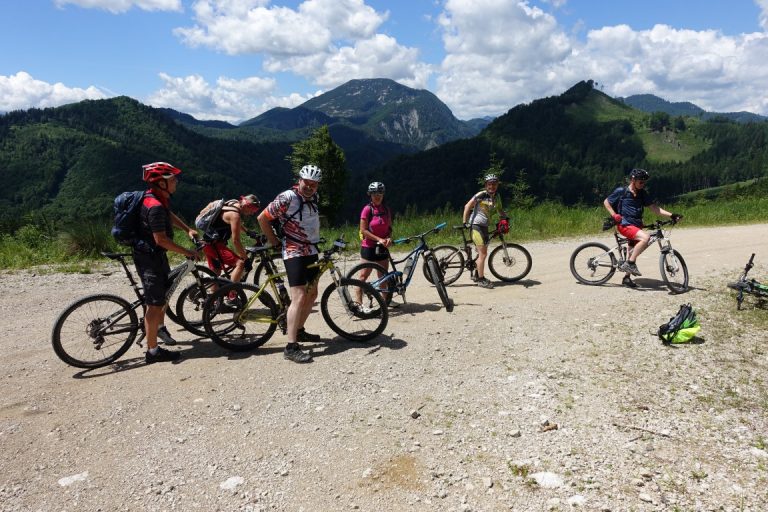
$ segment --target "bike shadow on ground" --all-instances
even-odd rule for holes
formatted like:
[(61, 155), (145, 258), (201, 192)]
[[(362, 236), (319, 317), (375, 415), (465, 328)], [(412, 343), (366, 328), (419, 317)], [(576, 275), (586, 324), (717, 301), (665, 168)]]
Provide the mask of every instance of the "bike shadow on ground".
[(407, 342), (399, 338), (395, 338), (393, 334), (387, 335), (382, 334), (370, 341), (354, 341), (338, 336), (328, 340), (322, 340), (315, 344), (301, 343), (302, 349), (311, 349), (313, 357), (321, 357), (335, 355), (350, 350), (361, 349), (366, 350), (366, 355), (374, 354), (383, 348), (391, 350), (399, 350), (407, 346)]
[(390, 306), (388, 311), (388, 315), (390, 318), (394, 318), (407, 315), (411, 316), (415, 314), (430, 311), (438, 311), (443, 308), (442, 304), (434, 303), (430, 303), (424, 304), (408, 302), (409, 303), (397, 302), (393, 301), (394, 307)]
[[(529, 288), (543, 284), (540, 281), (531, 279), (525, 279), (514, 282), (507, 282), (496, 280), (495, 279), (491, 281), (495, 289), (498, 288), (512, 286), (521, 286), (525, 288)], [(450, 291), (453, 288), (465, 288), (478, 287), (478, 285), (473, 282), (463, 283), (453, 283), (446, 288)]]
[[(220, 358), (225, 357), (230, 360), (238, 360), (256, 356), (278, 353), (282, 353), (284, 347), (259, 347), (253, 350), (240, 352), (228, 350), (219, 346), (207, 339), (201, 337), (190, 340), (179, 340), (172, 350), (180, 349), (181, 357), (178, 361), (170, 362), (154, 363), (159, 365), (174, 364), (183, 364), (186, 359), (211, 358)], [(72, 376), (76, 379), (87, 379), (101, 377), (148, 366), (145, 361), (145, 356), (122, 359), (104, 367), (81, 370)]]
[[(704, 288), (694, 287), (689, 284), (685, 292), (672, 292), (663, 280), (651, 278), (640, 277), (633, 280), (638, 286), (635, 288), (631, 288), (624, 285), (620, 282), (613, 282), (605, 283), (603, 286), (618, 288), (624, 288), (636, 292), (665, 292), (669, 295), (683, 295), (694, 290), (707, 290)], [(576, 284), (587, 287), (591, 287), (594, 285), (589, 285), (576, 281)]]

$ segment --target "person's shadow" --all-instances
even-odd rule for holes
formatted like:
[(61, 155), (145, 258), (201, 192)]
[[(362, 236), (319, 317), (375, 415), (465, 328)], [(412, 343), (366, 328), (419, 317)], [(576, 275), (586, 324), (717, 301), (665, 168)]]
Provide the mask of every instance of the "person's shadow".
[(370, 341), (352, 341), (342, 337), (338, 336), (330, 340), (323, 340), (314, 344), (302, 344), (302, 349), (311, 349), (313, 357), (319, 357), (330, 356), (354, 349), (361, 349), (366, 350), (366, 354), (369, 355), (377, 352), (383, 348), (391, 350), (399, 350), (407, 346), (407, 342), (392, 335), (386, 335), (382, 334)]

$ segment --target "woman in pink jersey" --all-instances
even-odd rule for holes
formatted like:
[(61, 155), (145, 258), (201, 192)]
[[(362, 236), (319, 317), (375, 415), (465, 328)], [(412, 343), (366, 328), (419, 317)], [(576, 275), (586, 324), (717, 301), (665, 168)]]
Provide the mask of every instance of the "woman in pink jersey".
[[(392, 219), (390, 210), (383, 203), (385, 188), (382, 182), (372, 182), (367, 189), (370, 201), (362, 210), (360, 218), (361, 248), (361, 261), (375, 263), (382, 267), (382, 274), (388, 270), (389, 256), (389, 248), (392, 243), (391, 235), (392, 231)], [(366, 281), (372, 269), (363, 269), (356, 278)]]

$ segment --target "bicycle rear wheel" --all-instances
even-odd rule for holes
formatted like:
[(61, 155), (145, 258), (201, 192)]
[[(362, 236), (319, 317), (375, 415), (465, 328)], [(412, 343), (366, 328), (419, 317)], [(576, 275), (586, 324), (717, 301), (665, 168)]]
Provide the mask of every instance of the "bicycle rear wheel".
[(494, 248), (491, 252), (488, 259), (488, 264), (490, 272), (498, 279), (505, 282), (515, 282), (520, 280), (526, 276), (530, 271), (532, 264), (532, 259), (530, 254), (525, 248), (518, 244), (510, 243), (505, 243)]
[[(447, 245), (441, 245), (432, 249), (432, 253), (436, 259), (439, 269), (443, 275), (443, 281), (446, 286), (455, 282), (463, 273), (465, 266), (465, 257), (462, 251), (453, 246)], [(425, 260), (422, 268), (425, 278), (432, 284), (434, 284), (431, 278), (426, 259)]]
[[(235, 351), (245, 351), (254, 349), (266, 343), (273, 335), (277, 326), (278, 309), (272, 297), (265, 290), (259, 294), (259, 287), (244, 283), (233, 283), (221, 287), (209, 296), (203, 310), (203, 321), (206, 333), (214, 342), (223, 347)], [(235, 295), (235, 299), (229, 301), (231, 292)]]
[[(354, 341), (366, 341), (374, 338), (383, 332), (388, 322), (388, 311), (383, 298), (370, 284), (354, 279), (342, 278), (337, 286), (335, 282), (330, 284), (323, 293), (321, 300), (321, 311), (324, 319), (331, 329), (342, 337)], [(362, 304), (355, 301), (358, 291), (362, 299)]]
[(67, 364), (80, 368), (97, 368), (111, 364), (126, 352), (134, 341), (140, 328), (138, 316), (132, 305), (121, 297), (105, 294), (98, 294), (82, 298), (69, 305), (59, 316), (54, 325), (52, 332), (52, 345), (57, 356)]
[(579, 282), (588, 285), (598, 285), (606, 283), (616, 273), (617, 263), (616, 258), (609, 248), (603, 244), (595, 242), (589, 242), (578, 247), (572, 254), (570, 260), (570, 268), (573, 275)]
[[(178, 304), (178, 296), (188, 287), (196, 283), (196, 279), (193, 273), (189, 272), (185, 276), (176, 289), (173, 295), (169, 298), (166, 313), (167, 317), (177, 324), (185, 328), (183, 321), (177, 314), (177, 310), (171, 306)], [(213, 278), (217, 276), (211, 269), (204, 265), (199, 264), (194, 266), (201, 277)]]
[[(366, 262), (356, 265), (349, 270), (346, 277), (350, 279), (356, 279), (371, 284), (382, 296), (388, 306), (391, 303), (393, 294), (396, 289), (396, 284), (395, 277), (391, 276), (385, 279), (381, 279), (386, 273), (381, 266), (375, 263)], [(371, 271), (366, 280), (362, 279), (360, 272), (367, 269)], [(361, 303), (361, 297), (357, 296), (352, 298)], [(358, 288), (357, 292), (362, 292)]]
[(277, 273), (285, 273), (285, 266), (281, 254), (277, 253), (270, 256), (271, 269), (267, 268), (268, 264), (263, 261), (259, 263), (254, 274), (253, 283), (258, 287), (262, 285), (268, 274), (270, 274), (272, 270)]
[(432, 281), (436, 288), (439, 296), (443, 304), (448, 312), (452, 312), (454, 306), (453, 302), (449, 297), (444, 283), (442, 277), (442, 273), (438, 267), (438, 263), (433, 255), (430, 255), (425, 258), (425, 262), (432, 279)]
[(672, 293), (676, 294), (685, 292), (688, 288), (688, 271), (687, 266), (682, 256), (678, 251), (673, 249), (669, 252), (662, 253), (659, 260), (660, 272), (664, 281)]

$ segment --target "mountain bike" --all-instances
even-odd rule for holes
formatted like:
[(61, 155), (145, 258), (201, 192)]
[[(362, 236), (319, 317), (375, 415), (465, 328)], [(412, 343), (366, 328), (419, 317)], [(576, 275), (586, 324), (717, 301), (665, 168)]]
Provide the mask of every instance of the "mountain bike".
[[(522, 245), (506, 242), (504, 235), (497, 227), (489, 236), (489, 242), (495, 238), (499, 238), (500, 244), (491, 251), (488, 257), (488, 266), (491, 273), (500, 280), (506, 282), (515, 282), (524, 278), (531, 271), (532, 261), (530, 253)], [(473, 281), (477, 281), (477, 264), (478, 254), (474, 242), (467, 236), (468, 226), (460, 225), (452, 228), (461, 232), (463, 241), (461, 248), (450, 245), (441, 245), (434, 248), (433, 253), (444, 276), (445, 285), (450, 285), (459, 279), (465, 269), (469, 271)], [(429, 278), (425, 269), (425, 277)]]
[[(278, 325), (285, 334), (285, 316), (291, 299), (282, 283), (285, 272), (266, 274), (265, 282), (259, 287), (242, 282), (229, 284), (221, 287), (208, 298), (203, 309), (203, 320), (207, 335), (217, 344), (235, 351), (251, 350), (264, 344), (270, 339)], [(344, 338), (355, 341), (365, 341), (375, 338), (385, 329), (388, 321), (388, 312), (383, 298), (369, 283), (343, 277), (334, 260), (334, 255), (340, 252), (346, 245), (341, 237), (329, 249), (322, 251), (318, 261), (310, 266), (320, 269), (318, 275), (308, 286), (318, 286), (320, 277), (326, 272), (330, 273), (332, 281), (323, 292), (320, 301), (322, 316), (331, 329)], [(232, 295), (236, 298), (227, 304), (226, 299)], [(355, 295), (361, 298), (355, 301)]]
[[(620, 265), (628, 259), (628, 251), (634, 246), (633, 242), (620, 235), (614, 226), (614, 237), (616, 241), (616, 246), (612, 248), (598, 242), (591, 242), (580, 245), (572, 254), (570, 260), (570, 268), (573, 275), (579, 282), (588, 285), (598, 285), (606, 283), (615, 273)], [(660, 250), (659, 265), (661, 276), (672, 294), (682, 293), (688, 290), (688, 270), (685, 261), (680, 253), (672, 248), (669, 230), (664, 230), (663, 226), (676, 224), (677, 220), (659, 221), (642, 227), (651, 230), (649, 245), (657, 243)]]
[[(442, 223), (423, 233), (406, 238), (395, 240), (394, 244), (404, 244), (415, 240), (419, 241), (418, 245), (400, 260), (395, 260), (389, 253), (389, 261), (393, 270), (383, 275), (383, 267), (373, 262), (366, 262), (356, 265), (348, 272), (347, 277), (352, 278), (357, 275), (363, 270), (368, 269), (375, 271), (378, 278), (370, 283), (379, 292), (385, 297), (385, 301), (389, 305), (394, 294), (400, 294), (404, 303), (406, 290), (412, 279), (419, 257), (424, 256), (424, 273), (428, 278), (429, 282), (435, 285), (442, 303), (448, 312), (452, 312), (455, 304), (448, 296), (438, 262), (434, 255), (434, 250), (430, 249), (426, 241), (426, 236), (438, 232), (444, 228), (447, 223)], [(402, 271), (397, 271), (397, 264), (406, 263)]]
[[(220, 275), (216, 278), (216, 274), (207, 267), (203, 267), (208, 273), (201, 282), (193, 282), (186, 286), (179, 294), (174, 304), (175, 317), (185, 329), (198, 336), (206, 336), (202, 318), (203, 308), (206, 300), (218, 287), (218, 283), (231, 281), (230, 277), (235, 267), (224, 265)], [(285, 271), (281, 253), (272, 250), (266, 251), (266, 236), (249, 231), (248, 236), (259, 245), (246, 247), (245, 268), (240, 280), (246, 283), (255, 263), (256, 267), (253, 278), (253, 283), (257, 286), (267, 275)], [(203, 244), (210, 243), (204, 240)]]
[[(127, 351), (134, 342), (140, 346), (145, 335), (143, 318), (137, 312), (144, 304), (143, 290), (127, 266), (126, 258), (131, 257), (131, 253), (121, 253), (101, 252), (102, 255), (120, 263), (136, 296), (136, 300), (132, 302), (114, 294), (96, 294), (87, 296), (77, 300), (68, 306), (59, 316), (54, 324), (52, 332), (52, 345), (57, 356), (67, 364), (81, 368), (96, 368), (108, 365), (115, 361)], [(187, 275), (191, 274), (198, 283), (207, 278), (191, 258), (186, 260), (171, 270), (169, 277), (171, 284), (166, 294), (166, 299), (170, 298), (178, 286)], [(201, 248), (198, 241), (195, 248)]]
[(751, 256), (737, 282), (728, 283), (728, 287), (737, 291), (737, 309), (740, 311), (745, 294), (757, 297), (758, 304), (762, 305), (768, 298), (768, 285), (763, 284), (753, 278), (747, 280), (747, 275), (754, 265), (754, 259), (755, 255), (754, 252)]

